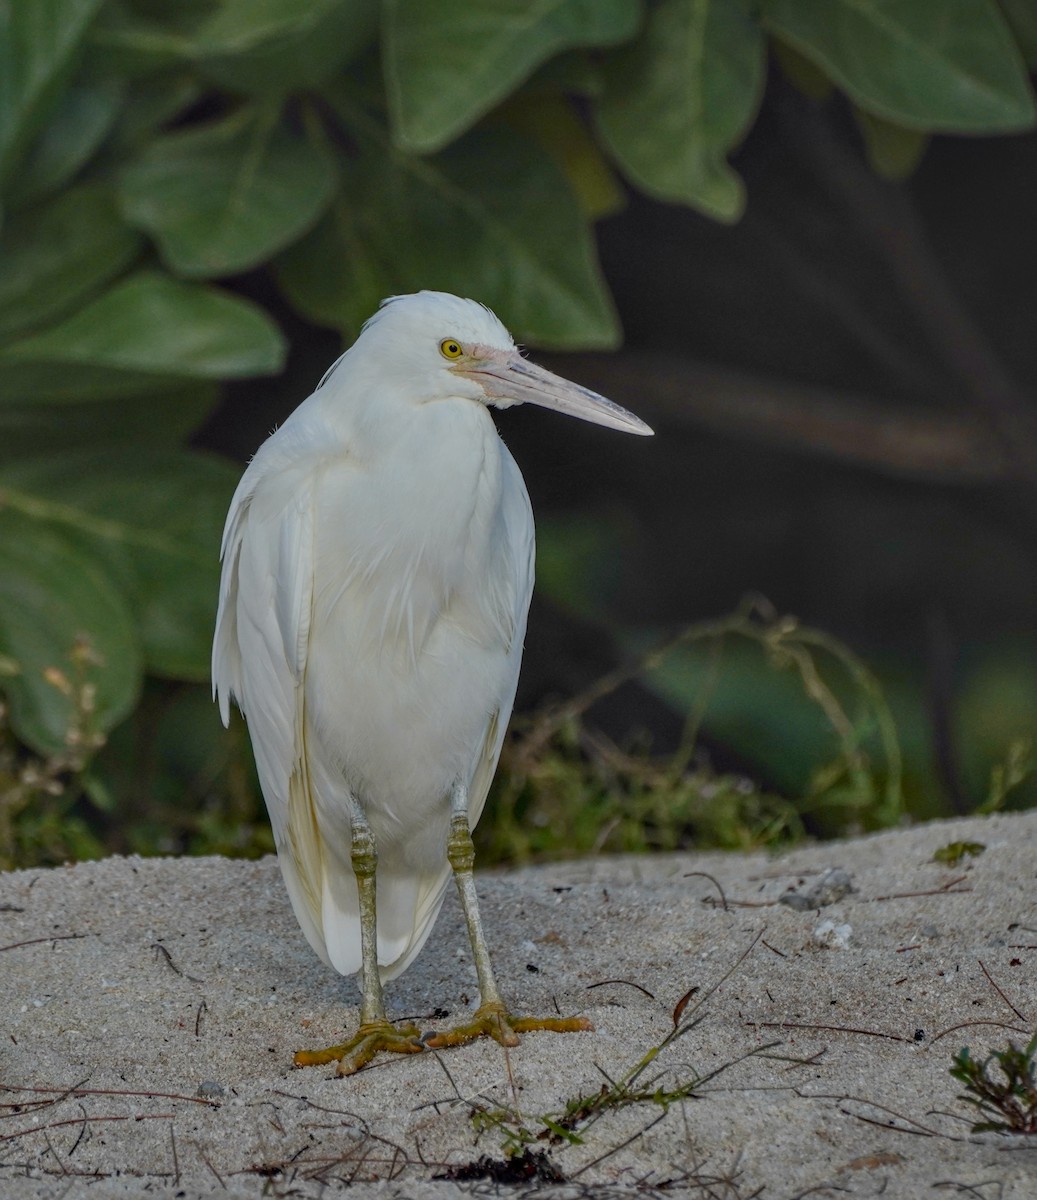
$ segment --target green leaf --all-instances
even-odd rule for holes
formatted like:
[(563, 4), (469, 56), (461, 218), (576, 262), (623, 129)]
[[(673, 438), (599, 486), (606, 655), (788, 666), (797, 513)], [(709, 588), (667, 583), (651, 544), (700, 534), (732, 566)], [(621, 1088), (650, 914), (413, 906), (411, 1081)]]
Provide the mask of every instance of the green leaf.
[(195, 31), (190, 55), (206, 76), (231, 89), (266, 96), (319, 86), (362, 53), (373, 41), (377, 31), (379, 6), (374, 0), (294, 0), (290, 5), (281, 0), (224, 0), (215, 13)]
[(378, 0), (223, 0), (219, 3), (191, 4), (180, 1), (145, 7), (109, 0), (91, 35), (91, 60), (98, 68), (141, 79), (157, 71), (189, 66), (229, 90), (275, 98), (295, 90), (316, 88), (362, 53), (373, 42), (378, 22)]
[(12, 207), (20, 207), (54, 193), (67, 184), (92, 157), (114, 124), (122, 102), (123, 88), (121, 81), (106, 79), (74, 85), (65, 92), (60, 105), (33, 146), (24, 164), (11, 182), (9, 200)]
[(18, 662), (19, 673), (2, 681), (10, 702), (12, 727), (22, 740), (43, 754), (66, 748), (65, 736), (74, 719), (73, 703), (60, 681), (77, 682), (73, 653), (77, 642), (85, 642), (96, 665), (85, 665), (86, 680), (97, 688), (93, 723), (102, 731), (110, 728), (131, 711), (140, 688), (142, 672), (140, 649), (132, 616), (123, 596), (96, 560), (76, 540), (48, 523), (0, 506), (0, 652)]
[(544, 91), (536, 94), (523, 93), (505, 106), (501, 113), (509, 126), (541, 146), (565, 175), (585, 215), (594, 220), (619, 212), (625, 203), (625, 193), (595, 139), (566, 96), (553, 91)]
[(779, 39), (774, 39), (771, 48), (775, 61), (786, 78), (807, 98), (817, 101), (827, 100), (833, 91), (833, 85), (828, 76), (813, 62), (806, 58), (790, 45)]
[(180, 275), (192, 278), (220, 277), (254, 268), (294, 241), (314, 224), (332, 199), (336, 176), (330, 155), (313, 140), (296, 136), (283, 122), (275, 123), (245, 110), (222, 121), (155, 139), (140, 158), (120, 174), (120, 201), (127, 221), (155, 237), (165, 262)]
[(124, 269), (137, 257), (143, 239), (121, 221), (110, 189), (100, 184), (83, 184), (62, 194), (45, 206), (34, 208), (9, 219), (0, 233), (0, 340), (39, 327), (74, 308)]
[(119, 162), (138, 152), (162, 126), (173, 123), (184, 111), (199, 102), (204, 92), (204, 86), (195, 75), (184, 70), (175, 70), (132, 80), (125, 88), (125, 101), (103, 150), (105, 158)]
[(58, 325), (44, 332), (0, 348), (0, 400), (42, 398), (73, 400), (130, 395), (139, 390), (168, 389), (184, 378), (220, 379), (276, 373), (284, 365), (285, 345), (279, 330), (262, 310), (245, 300), (213, 288), (177, 281), (159, 274), (143, 272), (122, 281)]
[(744, 136), (757, 110), (764, 82), (765, 50), (763, 34), (753, 17), (750, 0), (665, 0), (652, 10), (646, 30), (638, 43), (617, 53), (608, 64), (605, 92), (597, 107), (598, 128), (603, 141), (625, 174), (645, 192), (661, 199), (686, 203), (715, 218), (731, 222), (741, 215), (745, 203), (743, 183), (726, 162), (726, 156)]
[(612, 45), (628, 39), (636, 33), (641, 13), (640, 0), (472, 0), (460, 5), (444, 0), (387, 0), (384, 11), (383, 40), (386, 83), (395, 139), (404, 149), (426, 152), (443, 147), (467, 129), (530, 76), (537, 67), (557, 53), (570, 47)]
[(1034, 99), (1018, 48), (1001, 12), (992, 0), (912, 0), (911, 4), (890, 0), (762, 0), (765, 25), (825, 71), (860, 107), (895, 123), (918, 130), (969, 133), (1009, 132), (1030, 128), (1035, 122)]
[(323, 223), (279, 261), (279, 280), (293, 303), (310, 318), (354, 334), (384, 296), (431, 287), (474, 297), (492, 307), (520, 340), (553, 347), (613, 347), (619, 339), (618, 324), (597, 263), (590, 229), (562, 175), (544, 154), (513, 133), (500, 128), (491, 135), (475, 132), (431, 161), (409, 156), (371, 140), (352, 163), (347, 185)]
[(884, 120), (856, 107), (854, 115), (863, 137), (869, 161), (874, 171), (884, 178), (896, 181), (902, 180), (910, 176), (918, 166), (929, 143), (928, 135)]
[(1025, 60), (1032, 67), (1037, 66), (1037, 7), (1032, 0), (1001, 0), (1001, 6)]
[(109, 449), (130, 446), (146, 451), (153, 447), (167, 448), (178, 445), (203, 422), (219, 400), (219, 385), (194, 381), (189, 388), (149, 395), (144, 399), (138, 394), (122, 399), (80, 399), (78, 403), (55, 406), (36, 397), (28, 401), (0, 403), (0, 464), (92, 446)]
[(153, 6), (140, 5), (134, 0), (106, 0), (88, 38), (88, 61), (94, 71), (101, 74), (115, 74), (131, 80), (146, 79), (160, 72), (182, 69), (190, 63), (195, 31), (212, 15), (211, 3), (195, 4), (185, 0)]
[(6, 179), (25, 146), (43, 124), (59, 99), (87, 30), (102, 0), (6, 0), (0, 7), (0, 181)]
[(240, 472), (228, 463), (190, 451), (122, 449), (98, 449), (16, 464), (0, 471), (0, 492), (8, 507), (60, 527), (87, 547), (130, 600), (141, 637), (148, 670), (177, 679), (207, 680), (219, 577), (219, 547), (224, 520)]
[(949, 843), (935, 850), (931, 860), (949, 866), (958, 866), (964, 857), (977, 857), (985, 851), (986, 847), (983, 843), (962, 840)]

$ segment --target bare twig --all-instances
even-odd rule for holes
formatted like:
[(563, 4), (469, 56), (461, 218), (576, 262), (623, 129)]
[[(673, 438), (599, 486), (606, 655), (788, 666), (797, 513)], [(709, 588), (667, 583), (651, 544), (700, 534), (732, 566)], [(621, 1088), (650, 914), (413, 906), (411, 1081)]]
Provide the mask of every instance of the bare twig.
[(633, 981), (621, 979), (607, 979), (587, 986), (587, 990), (592, 990), (603, 986), (612, 985), (622, 985), (634, 988), (642, 993), (650, 999), (654, 1001), (656, 998), (648, 989)]
[(955, 895), (967, 893), (972, 891), (972, 887), (956, 887), (968, 877), (967, 875), (960, 875), (949, 880), (937, 888), (876, 896), (863, 898), (861, 902), (880, 902), (905, 898), (913, 898), (931, 896), (944, 894), (949, 895)]
[(67, 935), (54, 935), (17, 942), (0, 947), (0, 952), (33, 945), (66, 940), (76, 940), (90, 936), (89, 934), (76, 933)]
[(173, 1119), (173, 1113), (155, 1114), (116, 1115), (96, 1116), (80, 1116), (50, 1123), (46, 1125), (31, 1127), (14, 1132), (0, 1135), (0, 1141), (9, 1141), (25, 1136), (69, 1125), (77, 1125), (81, 1123), (92, 1123), (151, 1120), (156, 1119)]
[(714, 876), (704, 871), (692, 871), (684, 874), (681, 878), (702, 877), (707, 879), (714, 885), (720, 897), (721, 905), (724, 911), (729, 911), (728, 903), (723, 889)]
[(181, 1094), (117, 1089), (90, 1089), (77, 1085), (71, 1088), (60, 1088), (38, 1085), (28, 1086), (11, 1084), (0, 1080), (0, 1092), (6, 1091), (24, 1093), (34, 1093), (53, 1094), (63, 1098), (88, 1095), (182, 1100), (211, 1107), (219, 1107), (219, 1101), (208, 1098)]
[(932, 1037), (929, 1042), (930, 1047), (946, 1036), (961, 1029), (982, 1026), (994, 1026), (1012, 1032), (1027, 1034), (1031, 1032), (1026, 1028), (1020, 1028), (997, 1020), (977, 1019), (959, 1023), (944, 1030)]
[(913, 1039), (896, 1034), (854, 1027), (849, 1027), (832, 1025), (782, 1021), (776, 1022), (764, 1022), (748, 1021), (744, 1023), (749, 1027), (784, 1029), (797, 1029), (855, 1034), (905, 1042), (911, 1042)]
[(992, 977), (986, 966), (982, 961), (977, 959), (980, 967), (990, 984), (1004, 1002), (1013, 1012), (1020, 1021), (1027, 1023), (1027, 1019), (1012, 1002), (1001, 988)]

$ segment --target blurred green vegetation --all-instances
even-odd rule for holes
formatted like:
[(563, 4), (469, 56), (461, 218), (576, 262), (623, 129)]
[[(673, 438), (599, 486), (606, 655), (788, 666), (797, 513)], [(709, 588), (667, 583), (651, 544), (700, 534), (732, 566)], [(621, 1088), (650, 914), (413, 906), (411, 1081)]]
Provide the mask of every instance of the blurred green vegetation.
[[(932, 136), (1022, 134), (1036, 123), (1027, 65), (1037, 61), (1037, 24), (1028, 0), (923, 0), (893, 8), (876, 0), (595, 0), (565, 0), (543, 9), (501, 0), (179, 0), (12, 0), (0, 6), (0, 734), (0, 864), (50, 862), (113, 851), (262, 853), (270, 848), (242, 723), (220, 730), (206, 688), (221, 525), (240, 467), (215, 451), (257, 445), (385, 295), (429, 286), (476, 296), (496, 310), (520, 340), (547, 350), (613, 350), (621, 340), (617, 306), (598, 261), (594, 232), (634, 194), (728, 225), (744, 216), (748, 187), (730, 160), (750, 135), (785, 153), (768, 122), (768, 105), (819, 104), (882, 179), (901, 180), (920, 165)], [(749, 845), (803, 833), (829, 834), (948, 811), (948, 780), (938, 778), (920, 673), (878, 647), (871, 671), (838, 640), (758, 608), (741, 608), (729, 620), (696, 627), (640, 678), (642, 689), (693, 730), (670, 747), (634, 712), (625, 737), (607, 738), (587, 716), (547, 707), (514, 737), (483, 838), (492, 857), (696, 844)], [(1029, 757), (1037, 716), (1032, 622), (977, 654), (955, 686), (961, 792), (992, 805), (1034, 801)], [(541, 526), (541, 590), (562, 614), (638, 661), (658, 626), (676, 627), (703, 609), (680, 587), (670, 613), (633, 619), (611, 600), (627, 525), (593, 509)], [(985, 433), (967, 425), (971, 478), (1033, 482), (1031, 425), (1001, 388)], [(874, 451), (844, 423), (835, 455), (910, 458), (920, 427)], [(697, 420), (754, 431), (768, 424), (759, 405), (747, 417), (733, 401)], [(709, 492), (734, 510), (751, 493), (731, 480)], [(665, 397), (664, 379), (643, 376), (648, 411)], [(671, 502), (688, 519), (703, 503), (690, 491)], [(673, 270), (692, 275), (697, 264), (664, 245)], [(792, 119), (814, 144), (813, 108)], [(781, 420), (796, 423), (796, 403), (784, 396)]]

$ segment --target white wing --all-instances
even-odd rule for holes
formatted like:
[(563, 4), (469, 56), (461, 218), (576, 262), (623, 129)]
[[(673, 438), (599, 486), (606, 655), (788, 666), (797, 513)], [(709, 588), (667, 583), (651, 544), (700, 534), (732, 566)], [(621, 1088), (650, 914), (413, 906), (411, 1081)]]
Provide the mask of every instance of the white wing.
[(305, 676), (312, 597), (313, 478), (302, 471), (277, 472), (273, 454), (261, 451), (245, 473), (231, 502), (222, 545), (223, 567), (212, 664), (213, 688), (225, 725), (228, 721), (231, 698), (236, 699), (248, 721), (260, 780), (272, 824), (280, 865), (294, 910), (307, 939), (324, 961), (329, 962), (322, 930), (321, 909), (323, 854), (313, 803), (306, 746)]

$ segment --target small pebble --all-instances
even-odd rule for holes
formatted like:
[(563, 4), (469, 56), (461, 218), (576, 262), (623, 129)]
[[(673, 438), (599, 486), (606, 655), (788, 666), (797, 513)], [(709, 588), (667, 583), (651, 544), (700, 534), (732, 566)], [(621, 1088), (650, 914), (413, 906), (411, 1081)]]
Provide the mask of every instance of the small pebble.
[(809, 885), (798, 891), (793, 889), (787, 891), (779, 897), (779, 902), (799, 911), (814, 909), (833, 904), (855, 891), (852, 882), (852, 876), (842, 868), (834, 867), (825, 870)]
[(852, 933), (852, 927), (849, 923), (838, 924), (830, 919), (826, 919), (818, 924), (813, 931), (813, 940), (820, 946), (831, 949), (847, 949)]

